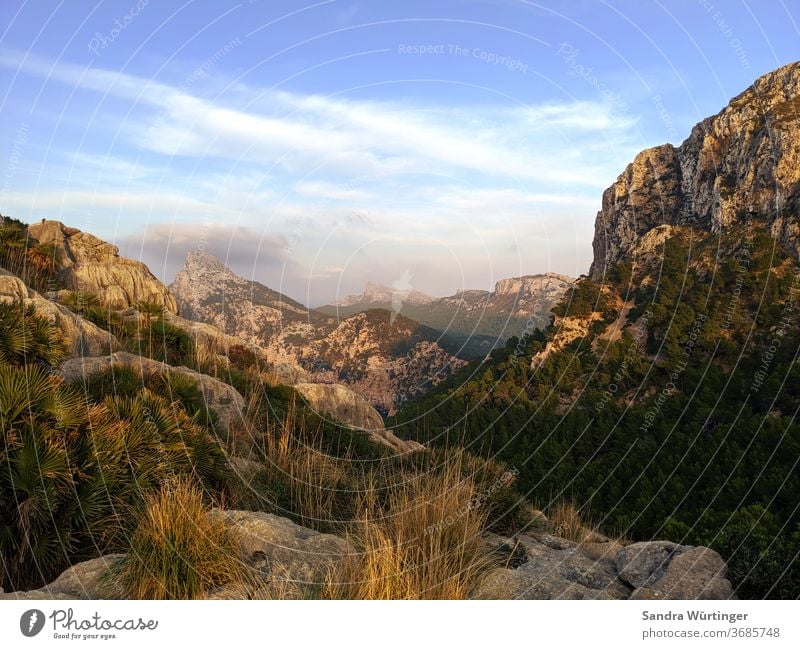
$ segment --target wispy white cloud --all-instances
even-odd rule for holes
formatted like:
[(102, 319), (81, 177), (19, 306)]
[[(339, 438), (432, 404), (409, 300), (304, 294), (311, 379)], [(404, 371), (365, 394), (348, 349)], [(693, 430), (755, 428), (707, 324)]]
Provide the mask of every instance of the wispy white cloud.
[[(176, 255), (186, 248), (187, 238), (211, 221), (237, 230), (216, 237), (255, 255), (244, 239), (269, 240), (270, 258), (284, 265), (278, 274), (317, 301), (326, 301), (343, 280), (351, 291), (381, 268), (417, 264), (421, 291), (446, 292), (444, 286), (464, 286), (457, 276), (484, 285), (519, 267), (524, 272), (553, 269), (548, 249), (561, 258), (559, 269), (572, 273), (578, 259), (587, 259), (591, 225), (603, 188), (609, 184), (639, 145), (634, 119), (605, 104), (585, 101), (528, 105), (447, 106), (401, 99), (382, 101), (254, 88), (237, 81), (232, 91), (213, 98), (160, 81), (0, 50), (0, 65), (107, 98), (97, 115), (86, 116), (87, 145), (77, 152), (63, 152), (59, 166), (47, 159), (49, 186), (8, 192), (3, 209), (21, 215), (104, 214), (117, 234), (169, 274), (177, 268)], [(426, 281), (426, 270), (436, 245), (459, 261)], [(527, 262), (507, 258), (488, 264), (481, 254), (507, 255), (510, 246), (529, 255)], [(375, 241), (386, 246), (381, 254), (366, 254)], [(123, 238), (146, 228), (147, 236)]]

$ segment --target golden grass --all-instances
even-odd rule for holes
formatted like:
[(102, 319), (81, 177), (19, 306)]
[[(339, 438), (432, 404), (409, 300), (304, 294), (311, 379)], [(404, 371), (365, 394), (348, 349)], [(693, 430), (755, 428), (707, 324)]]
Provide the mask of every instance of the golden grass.
[(579, 543), (583, 542), (591, 532), (582, 519), (579, 511), (572, 502), (558, 502), (548, 513), (548, 519), (551, 531), (556, 536)]
[(226, 584), (244, 581), (247, 577), (247, 569), (240, 559), (237, 538), (227, 527), (222, 517), (211, 517), (198, 487), (184, 480), (176, 480), (166, 483), (159, 492), (147, 499), (146, 508), (132, 537), (128, 554), (113, 571), (112, 578), (120, 587), (126, 598), (137, 599), (191, 599), (207, 597), (213, 590)]
[(478, 502), (478, 493), (473, 482), (462, 478), (460, 454), (456, 454), (450, 463), (434, 472), (416, 475), (395, 486), (388, 495), (388, 505), (379, 507), (377, 494), (373, 489), (365, 493), (362, 513), (349, 532), (350, 541), (358, 551), (329, 574), (321, 597), (336, 599), (467, 599), (487, 571), (498, 565), (483, 537), (487, 522), (486, 510)]
[(293, 403), (283, 420), (267, 426), (261, 441), (261, 454), (267, 473), (272, 476), (275, 483), (282, 485), (284, 504), (290, 506), (293, 511), (277, 513), (295, 518), (300, 524), (316, 529), (328, 529), (341, 522), (340, 500), (353, 497), (353, 493), (346, 494), (342, 491), (348, 489), (353, 475), (348, 473), (348, 461), (329, 456), (320, 449), (318, 444), (306, 444), (298, 440), (292, 430), (297, 415)]

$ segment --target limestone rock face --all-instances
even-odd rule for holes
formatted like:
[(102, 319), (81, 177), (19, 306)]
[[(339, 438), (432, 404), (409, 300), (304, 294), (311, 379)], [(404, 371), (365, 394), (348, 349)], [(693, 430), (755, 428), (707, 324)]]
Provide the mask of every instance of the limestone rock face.
[(66, 361), (59, 366), (58, 370), (67, 382), (115, 367), (128, 367), (133, 368), (144, 375), (163, 374), (171, 372), (183, 375), (194, 381), (202, 393), (208, 407), (217, 413), (219, 426), (226, 431), (230, 432), (243, 426), (244, 399), (235, 388), (219, 380), (182, 366), (176, 367), (154, 360), (125, 352), (118, 352), (107, 356), (78, 358)]
[(65, 307), (47, 299), (35, 291), (27, 287), (21, 279), (0, 268), (0, 302), (20, 302), (26, 305), (32, 305), (37, 312), (50, 319), (62, 333), (72, 355), (77, 356), (86, 355), (90, 356), (99, 355), (118, 348), (119, 344), (114, 336), (74, 313)]
[(163, 305), (168, 312), (177, 313), (176, 302), (166, 287), (149, 271), (146, 265), (141, 262), (120, 257), (118, 248), (94, 236), (58, 222), (47, 220), (28, 226), (29, 234), (41, 243), (55, 245), (60, 280), (68, 290), (93, 293), (105, 304), (114, 308), (126, 308), (140, 301), (152, 302)]
[(642, 151), (603, 195), (602, 206), (595, 223), (594, 256), (591, 274), (596, 281), (603, 276), (609, 265), (634, 256), (633, 248), (638, 239), (659, 225), (692, 226), (712, 232), (756, 218), (768, 221), (773, 235), (800, 255), (800, 86), (800, 63), (793, 63), (766, 74), (729, 103), (720, 113), (697, 124), (687, 139), (678, 147), (667, 144)]

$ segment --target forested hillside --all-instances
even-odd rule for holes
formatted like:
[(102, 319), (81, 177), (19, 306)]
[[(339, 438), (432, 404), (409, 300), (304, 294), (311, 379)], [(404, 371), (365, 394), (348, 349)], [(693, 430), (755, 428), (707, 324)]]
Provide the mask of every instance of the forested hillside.
[[(582, 512), (606, 529), (637, 539), (665, 537), (678, 542), (710, 545), (728, 559), (732, 578), (741, 597), (796, 597), (800, 594), (798, 494), (800, 490), (800, 427), (796, 420), (800, 399), (800, 370), (795, 362), (800, 346), (798, 266), (792, 255), (765, 233), (764, 224), (756, 222), (713, 236), (686, 228), (676, 232), (634, 272), (629, 262), (611, 268), (606, 285), (583, 279), (557, 310), (559, 315), (548, 331), (510, 342), (487, 362), (473, 364), (447, 384), (403, 412), (397, 421), (401, 434), (434, 444), (455, 443), (490, 452), (518, 470), (521, 490), (543, 506), (566, 497), (580, 503)], [(585, 335), (563, 338), (569, 324), (575, 320), (585, 322)]]

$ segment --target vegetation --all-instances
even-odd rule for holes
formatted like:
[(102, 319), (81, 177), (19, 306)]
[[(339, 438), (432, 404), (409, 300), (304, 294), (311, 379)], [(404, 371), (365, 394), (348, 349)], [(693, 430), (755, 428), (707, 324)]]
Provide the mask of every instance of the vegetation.
[(238, 539), (225, 523), (224, 517), (212, 515), (204, 501), (203, 492), (192, 483), (181, 479), (167, 482), (159, 491), (147, 497), (144, 511), (132, 536), (127, 554), (112, 570), (109, 578), (124, 597), (136, 599), (195, 599), (205, 597), (222, 585), (245, 581), (249, 571), (239, 557)]
[(0, 215), (0, 267), (21, 278), (28, 286), (41, 293), (56, 291), (61, 287), (58, 277), (58, 260), (54, 245), (41, 244), (28, 235), (25, 224), (17, 220)]
[(492, 553), (485, 540), (484, 532), (489, 525), (490, 508), (476, 504), (480, 497), (480, 487), (472, 480), (464, 477), (461, 454), (454, 453), (436, 473), (423, 473), (409, 478), (408, 482), (389, 491), (385, 504), (380, 503), (379, 491), (373, 488), (365, 492), (358, 516), (350, 531), (351, 541), (358, 551), (329, 575), (323, 596), (336, 599), (465, 599), (470, 596), (488, 570), (498, 566), (499, 558)]
[[(212, 493), (223, 494), (229, 477), (222, 449), (203, 426), (196, 424), (178, 400), (170, 401), (143, 387), (134, 395), (108, 394), (89, 398), (46, 369), (59, 359), (62, 342), (51, 323), (18, 304), (0, 304), (0, 392), (0, 462), (4, 468), (0, 475), (0, 585), (8, 591), (45, 583), (74, 561), (124, 547), (135, 513), (145, 498), (171, 476), (192, 477)], [(25, 331), (37, 331), (36, 336), (16, 336), (19, 321), (27, 322)]]
[(602, 299), (634, 302), (622, 339), (610, 342), (591, 332), (531, 368), (531, 358), (543, 349), (548, 333), (538, 333), (494, 353), (488, 362), (474, 364), (402, 412), (396, 420), (400, 434), (436, 445), (445, 440), (494, 457), (519, 470), (518, 487), (523, 494), (549, 508), (566, 498), (605, 529), (641, 540), (666, 537), (681, 543), (709, 545), (725, 557), (739, 597), (796, 597), (800, 594), (797, 561), (800, 551), (800, 515), (796, 507), (800, 478), (796, 464), (800, 451), (800, 427), (795, 420), (800, 397), (800, 370), (795, 361), (800, 344), (800, 297), (797, 267), (788, 251), (781, 250), (758, 223), (750, 229), (734, 230), (720, 237), (689, 241), (678, 236), (667, 241), (662, 259), (635, 271), (622, 267), (611, 272), (615, 285), (600, 287), (585, 279), (556, 312), (584, 318)]
[[(549, 514), (548, 530), (581, 543), (593, 526), (634, 539), (668, 538), (680, 543), (708, 545), (722, 553), (739, 596), (795, 598), (800, 594), (800, 515), (798, 511), (800, 428), (795, 421), (799, 402), (800, 282), (795, 260), (755, 226), (691, 242), (679, 235), (667, 241), (661, 258), (641, 267), (623, 263), (610, 270), (608, 286), (582, 279), (555, 311), (558, 318), (592, 319), (588, 334), (545, 356), (540, 356), (557, 325), (516, 340), (467, 367), (394, 419), (399, 435), (428, 442), (430, 452), (394, 456), (359, 433), (321, 419), (290, 388), (274, 383), (251, 348), (233, 347), (224, 359), (216, 349), (199, 349), (189, 334), (170, 322), (158, 305), (144, 303), (127, 316), (102, 306), (93, 294), (61, 293), (65, 305), (116, 335), (126, 350), (174, 365), (187, 365), (228, 382), (246, 398), (246, 426), (222, 435), (195, 382), (174, 371), (145, 376), (133, 369), (116, 368), (66, 384), (53, 370), (67, 352), (55, 324), (22, 304), (0, 303), (0, 587), (11, 591), (45, 584), (72, 563), (112, 551), (128, 552), (115, 573), (126, 597), (206, 597), (222, 585), (256, 578), (242, 569), (235, 539), (209, 508), (223, 506), (272, 512), (317, 530), (346, 535), (358, 552), (330, 573), (316, 596), (339, 598), (467, 598), (488, 569), (501, 561), (485, 542), (489, 532), (507, 535), (542, 523), (530, 520), (525, 501), (538, 502)], [(0, 232), (0, 263), (39, 291), (57, 286), (54, 258), (7, 218)], [(632, 303), (625, 332), (616, 340), (601, 335), (623, 302)], [(249, 471), (231, 471), (230, 456), (249, 459)]]

